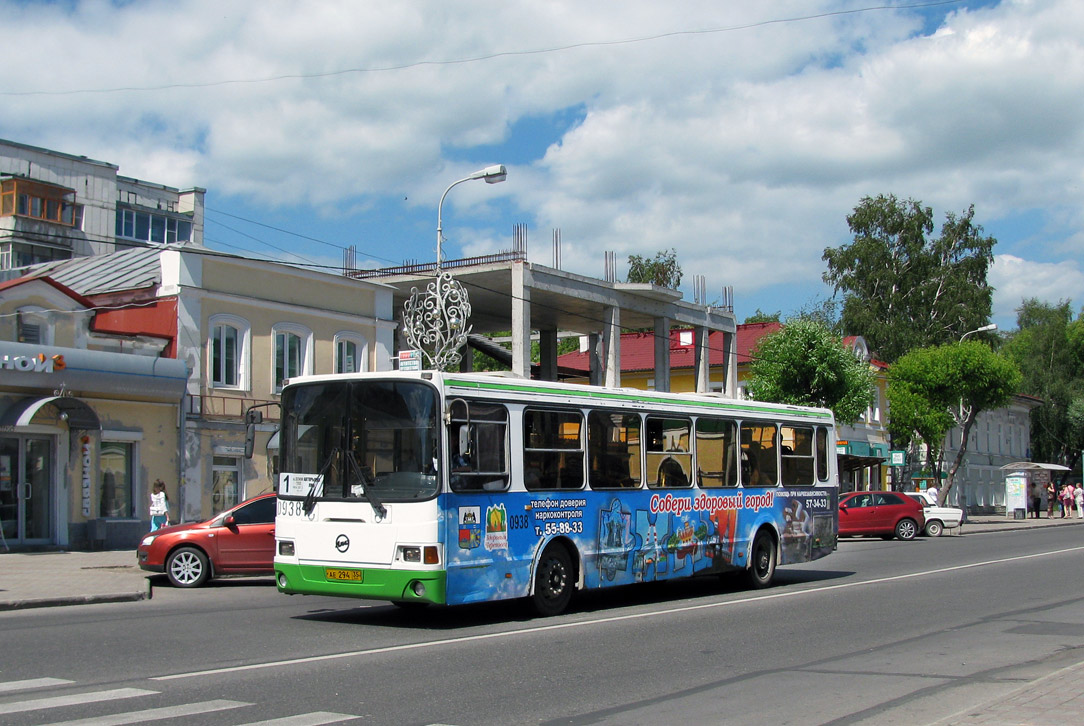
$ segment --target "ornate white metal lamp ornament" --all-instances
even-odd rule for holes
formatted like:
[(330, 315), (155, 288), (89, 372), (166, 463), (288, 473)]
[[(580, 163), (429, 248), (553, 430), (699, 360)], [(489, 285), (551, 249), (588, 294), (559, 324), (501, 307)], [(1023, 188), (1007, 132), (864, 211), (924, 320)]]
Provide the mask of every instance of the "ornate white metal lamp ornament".
[(431, 368), (443, 371), (458, 365), (462, 358), (460, 350), (465, 344), (472, 328), (467, 322), (472, 311), (466, 288), (448, 272), (442, 270), (442, 207), (445, 197), (454, 186), (467, 181), (483, 179), (489, 184), (503, 182), (508, 174), (504, 165), (494, 165), (478, 171), (449, 185), (441, 196), (438, 207), (436, 279), (423, 292), (414, 287), (404, 306), (403, 329), (410, 348), (421, 350)]
[(463, 325), (472, 312), (466, 289), (449, 272), (438, 270), (437, 279), (429, 283), (424, 292), (414, 287), (404, 306), (404, 333), (411, 348), (422, 350), (429, 368), (444, 371), (458, 365), (462, 357), (459, 351), (466, 342), (472, 327)]

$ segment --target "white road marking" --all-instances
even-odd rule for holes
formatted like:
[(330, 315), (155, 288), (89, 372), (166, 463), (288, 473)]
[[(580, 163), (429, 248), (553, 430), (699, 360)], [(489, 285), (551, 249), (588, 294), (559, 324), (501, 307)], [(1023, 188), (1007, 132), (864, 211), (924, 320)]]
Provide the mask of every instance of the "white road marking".
[(124, 713), (54, 723), (47, 726), (120, 726), (126, 724), (143, 723), (156, 720), (214, 712), (251, 705), (250, 703), (226, 700), (213, 700), (206, 702), (141, 710)]
[(312, 712), (312, 713), (248, 723), (240, 726), (319, 726), (323, 724), (336, 723), (342, 721), (359, 718), (358, 716), (329, 712)]
[(0, 682), (0, 693), (28, 690), (55, 686), (72, 684), (74, 681), (56, 678), (38, 678), (34, 679), (29, 679), (5, 682)]
[(150, 695), (157, 695), (158, 691), (130, 688), (123, 688), (62, 696), (27, 700), (0, 704), (0, 714), (6, 714), (93, 703), (104, 701), (138, 697)]

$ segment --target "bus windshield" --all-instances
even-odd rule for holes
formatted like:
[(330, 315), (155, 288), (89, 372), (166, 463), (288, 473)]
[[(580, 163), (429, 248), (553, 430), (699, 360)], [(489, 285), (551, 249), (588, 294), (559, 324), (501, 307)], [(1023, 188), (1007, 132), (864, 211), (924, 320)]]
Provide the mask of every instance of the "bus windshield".
[(281, 458), (280, 468), (284, 475), (320, 475), (320, 491), (314, 493), (318, 499), (328, 500), (412, 501), (434, 497), (438, 491), (437, 462), (439, 458), (439, 408), (437, 392), (431, 385), (415, 381), (381, 381), (377, 380), (302, 384), (284, 389), (282, 396), (283, 425), (280, 436)]

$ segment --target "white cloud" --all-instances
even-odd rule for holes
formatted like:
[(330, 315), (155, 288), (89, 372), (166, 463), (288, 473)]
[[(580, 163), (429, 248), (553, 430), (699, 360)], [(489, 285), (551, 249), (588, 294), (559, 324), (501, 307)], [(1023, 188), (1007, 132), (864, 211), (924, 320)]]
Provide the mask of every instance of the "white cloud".
[[(523, 119), (583, 111), (546, 149), (515, 161), (507, 185), (457, 190), (447, 204), (463, 227), (455, 234), (473, 254), (507, 246), (494, 221), (473, 232), (464, 227), (499, 208), (535, 229), (531, 257), (549, 262), (549, 228), (562, 229), (565, 269), (600, 275), (604, 250), (647, 255), (674, 247), (687, 275), (707, 274), (709, 291), (734, 284), (739, 304), (786, 312), (823, 292), (821, 252), (848, 240), (845, 218), (863, 196), (890, 193), (918, 199), (942, 213), (976, 206), (976, 220), (999, 239), (999, 260), (1030, 258), (1049, 268), (1080, 253), (1084, 220), (1084, 44), (1084, 5), (1074, 0), (1007, 2), (978, 9), (952, 9), (936, 32), (923, 36), (921, 17), (903, 9), (831, 14), (856, 7), (838, 0), (782, 0), (768, 4), (631, 0), (622, 3), (494, 1), (465, 3), (314, 1), (126, 3), (30, 4), (0, 0), (5, 23), (5, 77), (0, 92), (150, 87), (162, 90), (0, 96), (0, 137), (118, 163), (122, 173), (176, 186), (204, 186), (212, 197), (238, 195), (270, 209), (306, 203), (330, 216), (364, 210), (363, 220), (378, 214), (381, 198), (403, 199), (399, 214), (426, 214), (447, 183), (500, 153), (536, 145), (511, 131)], [(398, 248), (401, 217), (374, 223), (386, 236), (375, 243)], [(425, 258), (432, 244), (430, 231), (401, 256)], [(1032, 217), (1042, 232), (1019, 233), (1021, 215)]]
[(1003, 329), (1015, 328), (1016, 310), (1023, 300), (1034, 298), (1042, 302), (1055, 304), (1065, 301), (1072, 301), (1075, 313), (1079, 311), (1084, 303), (1084, 273), (1075, 260), (1053, 263), (1029, 261), (1012, 255), (997, 255), (988, 275), (988, 282), (995, 287), (993, 319)]

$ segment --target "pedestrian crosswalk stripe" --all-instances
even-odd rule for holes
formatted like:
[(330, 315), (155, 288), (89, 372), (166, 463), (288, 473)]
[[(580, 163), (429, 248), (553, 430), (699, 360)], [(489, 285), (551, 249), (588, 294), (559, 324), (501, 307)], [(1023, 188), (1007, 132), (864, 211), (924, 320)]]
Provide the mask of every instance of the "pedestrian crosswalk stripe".
[(319, 726), (332, 723), (359, 718), (351, 715), (329, 712), (314, 712), (310, 713), (244, 724), (240, 726)]
[(23, 690), (28, 690), (55, 686), (72, 684), (74, 681), (56, 678), (38, 678), (15, 681), (0, 682), (0, 693), (13, 692)]
[(151, 695), (156, 695), (158, 691), (130, 688), (123, 688), (101, 691), (46, 698), (32, 699), (0, 704), (0, 715), (7, 714), (92, 703)]
[(125, 724), (143, 723), (155, 720), (194, 715), (253, 705), (249, 703), (227, 700), (213, 700), (206, 702), (167, 707), (156, 708), (111, 715), (87, 718), (50, 724), (49, 726), (121, 726)]

